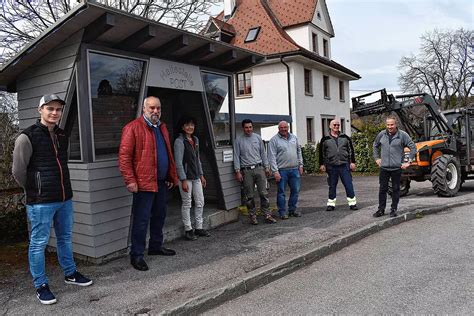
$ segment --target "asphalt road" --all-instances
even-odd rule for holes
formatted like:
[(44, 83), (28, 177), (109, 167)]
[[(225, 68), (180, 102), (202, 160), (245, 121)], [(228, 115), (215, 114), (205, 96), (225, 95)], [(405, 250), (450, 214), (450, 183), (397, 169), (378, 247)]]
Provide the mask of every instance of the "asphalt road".
[(471, 206), (464, 206), (445, 212), (429, 216), (396, 226), (378, 233), (321, 260), (307, 268), (299, 271), (208, 312), (208, 315), (267, 315), (349, 314), (427, 314), (472, 315), (474, 308), (474, 214)]
[[(374, 218), (372, 214), (377, 208), (378, 177), (374, 176), (354, 176), (354, 184), (360, 209), (352, 212), (348, 209), (343, 187), (339, 187), (337, 207), (334, 212), (325, 212), (328, 190), (325, 176), (303, 176), (299, 204), (303, 217), (290, 219), (273, 224), (250, 225), (245, 215), (239, 221), (213, 229), (211, 238), (199, 239), (192, 243), (181, 239), (166, 243), (166, 247), (177, 250), (178, 255), (174, 257), (145, 256), (151, 270), (144, 272), (134, 270), (130, 265), (128, 256), (122, 257), (102, 265), (90, 265), (79, 261), (79, 271), (95, 280), (93, 286), (80, 288), (64, 284), (63, 274), (53, 255), (48, 257), (47, 271), (51, 287), (59, 302), (50, 306), (41, 306), (35, 296), (28, 269), (26, 245), (3, 252), (0, 246), (0, 315), (55, 315), (72, 314), (76, 315), (119, 314), (155, 314), (179, 306), (190, 299), (233, 283), (276, 262), (283, 262), (361, 228), (383, 220), (388, 217)], [(439, 198), (434, 195), (429, 182), (414, 183), (409, 195), (400, 200), (399, 213), (454, 203), (469, 203), (474, 200), (474, 180), (465, 184), (457, 196), (450, 198)], [(271, 186), (271, 203), (275, 203), (275, 186)], [(286, 300), (287, 295), (283, 292), (281, 300)], [(432, 215), (415, 223), (422, 223)], [(405, 223), (400, 226), (410, 225)]]

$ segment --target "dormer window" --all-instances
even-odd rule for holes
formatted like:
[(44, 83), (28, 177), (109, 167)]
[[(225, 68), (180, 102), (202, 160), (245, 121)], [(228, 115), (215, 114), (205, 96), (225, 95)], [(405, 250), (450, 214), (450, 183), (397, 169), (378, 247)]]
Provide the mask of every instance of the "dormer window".
[(220, 41), (228, 43), (230, 43), (235, 36), (235, 31), (232, 25), (228, 24), (223, 21), (213, 18), (212, 17), (212, 21), (207, 28), (203, 33), (204, 35), (213, 39), (213, 40)]
[(260, 25), (259, 27), (255, 27), (250, 29), (248, 32), (244, 42), (246, 43), (249, 42), (255, 41), (258, 35), (260, 30)]

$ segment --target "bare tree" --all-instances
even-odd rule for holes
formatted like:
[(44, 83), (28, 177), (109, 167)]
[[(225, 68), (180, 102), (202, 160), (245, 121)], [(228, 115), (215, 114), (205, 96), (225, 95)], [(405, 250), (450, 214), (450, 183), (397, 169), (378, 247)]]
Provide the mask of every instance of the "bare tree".
[(457, 106), (464, 106), (468, 104), (473, 86), (474, 63), (473, 62), (473, 47), (474, 31), (461, 29), (455, 30), (446, 30), (444, 31), (436, 30), (428, 32), (421, 36), (421, 45), (419, 53), (415, 55), (403, 57), (400, 61), (399, 68), (400, 72), (399, 83), (401, 87), (405, 92), (416, 93), (424, 92), (433, 95), (440, 103), (443, 108), (451, 108)]
[[(45, 30), (73, 8), (85, 0), (0, 0), (0, 65), (12, 57), (30, 42), (36, 38)], [(96, 3), (122, 10), (138, 16), (168, 24), (179, 28), (194, 31), (201, 30), (207, 21), (211, 7), (215, 5), (216, 1), (189, 0), (95, 0)], [(15, 136), (18, 132), (18, 112), (15, 94), (0, 92), (0, 133), (1, 139), (0, 148), (2, 165), (0, 163), (0, 189), (7, 187), (12, 183), (11, 171), (11, 154), (13, 150)], [(129, 84), (133, 76), (123, 82)]]
[[(12, 57), (29, 42), (34, 39), (43, 31), (58, 20), (63, 15), (82, 2), (81, 0), (41, 0), (37, 1), (25, 0), (2, 0), (0, 6), (0, 65)], [(202, 29), (210, 13), (210, 9), (217, 1), (179, 0), (96, 0), (97, 3), (115, 8), (146, 18), (168, 24), (178, 28), (196, 32)]]
[(2, 159), (0, 163), (0, 190), (8, 189), (16, 185), (11, 174), (12, 155), (15, 139), (18, 133), (18, 117), (16, 109), (16, 98), (14, 94), (8, 93), (0, 92), (0, 152)]

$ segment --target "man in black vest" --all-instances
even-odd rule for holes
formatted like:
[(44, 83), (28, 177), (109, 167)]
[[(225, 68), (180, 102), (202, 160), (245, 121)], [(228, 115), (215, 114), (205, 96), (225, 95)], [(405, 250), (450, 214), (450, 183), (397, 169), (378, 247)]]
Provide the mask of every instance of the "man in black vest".
[(37, 297), (42, 304), (56, 304), (56, 298), (49, 288), (48, 281), (45, 271), (45, 259), (44, 252), (50, 237), (50, 228), (53, 223), (56, 237), (58, 261), (65, 274), (65, 283), (83, 286), (91, 285), (92, 281), (78, 272), (73, 257), (71, 240), (73, 221), (72, 191), (67, 162), (68, 158), (68, 139), (63, 130), (57, 126), (61, 116), (65, 102), (54, 94), (42, 96), (38, 108), (41, 117), (37, 122), (26, 129), (19, 135), (15, 143), (12, 172), (16, 181), (26, 191), (27, 215), (31, 225), (31, 232), (29, 250), (29, 267), (32, 275)]

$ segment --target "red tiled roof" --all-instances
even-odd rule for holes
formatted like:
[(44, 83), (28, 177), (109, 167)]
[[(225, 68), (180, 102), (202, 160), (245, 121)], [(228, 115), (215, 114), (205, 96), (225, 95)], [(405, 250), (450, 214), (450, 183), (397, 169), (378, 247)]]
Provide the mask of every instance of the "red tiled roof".
[(268, 4), (270, 7), (273, 13), (280, 22), (282, 27), (311, 22), (313, 19), (314, 13), (316, 8), (317, 0), (267, 0)]
[[(231, 18), (226, 22), (234, 27), (236, 35), (232, 41), (231, 44), (263, 54), (271, 54), (298, 50), (299, 46), (282, 30), (276, 25), (263, 6), (260, 0), (237, 0), (235, 12)], [(256, 40), (252, 42), (245, 43), (245, 39), (250, 28), (261, 27), (260, 31)]]
[[(361, 78), (358, 74), (343, 66), (333, 61), (318, 55), (305, 49), (297, 44), (283, 29), (284, 26), (310, 22), (314, 13), (317, 0), (236, 0), (236, 8), (231, 18), (225, 22), (233, 26), (235, 31), (235, 35), (230, 44), (259, 53), (264, 54), (269, 58), (275, 58), (281, 56), (288, 56), (301, 55), (344, 72), (354, 77)], [(249, 29), (261, 26), (260, 31), (255, 41), (244, 43)], [(213, 19), (224, 20), (223, 11)]]

